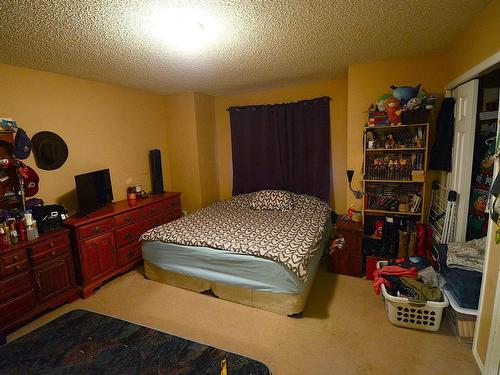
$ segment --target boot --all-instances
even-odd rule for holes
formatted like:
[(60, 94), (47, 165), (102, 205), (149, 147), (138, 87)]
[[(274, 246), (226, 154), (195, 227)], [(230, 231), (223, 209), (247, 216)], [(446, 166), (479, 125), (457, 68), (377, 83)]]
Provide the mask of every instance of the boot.
[(425, 257), (426, 231), (424, 226), (421, 222), (416, 224), (417, 238), (417, 244), (416, 255), (422, 257), (426, 258)]
[(416, 255), (417, 243), (417, 232), (413, 231), (411, 231), (409, 236), (408, 251), (408, 257), (411, 257)]
[(403, 258), (408, 256), (408, 232), (400, 230), (399, 231), (399, 238), (398, 249), (397, 258)]

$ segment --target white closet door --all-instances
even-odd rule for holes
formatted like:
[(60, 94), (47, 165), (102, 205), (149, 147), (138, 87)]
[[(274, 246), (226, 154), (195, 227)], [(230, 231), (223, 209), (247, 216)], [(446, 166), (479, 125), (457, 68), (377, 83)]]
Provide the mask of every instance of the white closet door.
[(476, 79), (463, 84), (452, 91), (452, 97), (456, 100), (455, 107), (455, 120), (454, 137), (452, 155), (452, 170), (448, 176), (448, 188), (455, 190), (458, 194), (457, 207), (457, 218), (455, 236), (455, 241), (461, 242), (465, 241), (467, 228), (468, 210), (470, 196), (475, 135), (478, 88), (478, 80)]

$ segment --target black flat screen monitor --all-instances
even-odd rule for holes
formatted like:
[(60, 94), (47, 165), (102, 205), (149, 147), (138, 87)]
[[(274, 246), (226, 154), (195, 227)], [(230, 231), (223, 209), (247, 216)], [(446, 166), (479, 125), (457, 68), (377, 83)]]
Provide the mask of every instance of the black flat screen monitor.
[(109, 169), (105, 169), (96, 171), (75, 176), (75, 180), (78, 203), (78, 211), (79, 215), (86, 215), (104, 206), (113, 201), (113, 195)]

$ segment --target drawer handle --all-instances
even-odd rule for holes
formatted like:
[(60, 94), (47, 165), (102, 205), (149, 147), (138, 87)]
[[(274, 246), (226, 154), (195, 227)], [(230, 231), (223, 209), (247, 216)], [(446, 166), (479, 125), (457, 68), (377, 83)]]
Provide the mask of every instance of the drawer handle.
[(96, 232), (96, 233), (102, 230), (103, 229), (102, 226), (99, 225), (94, 228), (94, 232)]
[(50, 242), (49, 246), (52, 248), (56, 245), (55, 244), (54, 242)]
[(131, 258), (135, 256), (135, 252), (134, 251), (130, 251), (127, 256), (129, 258)]
[(134, 235), (134, 233), (132, 232), (127, 233), (124, 237), (126, 238), (124, 239), (129, 239), (133, 237)]
[(150, 208), (150, 212), (155, 212), (159, 209), (156, 207), (152, 207), (154, 208)]
[(128, 216), (124, 218), (124, 221), (128, 222), (131, 221), (132, 218), (129, 216)]
[(15, 255), (15, 257), (14, 255), (12, 259), (14, 260), (12, 261), (18, 261), (19, 260), (19, 256)]
[(56, 255), (56, 251), (52, 251), (50, 254), (51, 256), (55, 256)]

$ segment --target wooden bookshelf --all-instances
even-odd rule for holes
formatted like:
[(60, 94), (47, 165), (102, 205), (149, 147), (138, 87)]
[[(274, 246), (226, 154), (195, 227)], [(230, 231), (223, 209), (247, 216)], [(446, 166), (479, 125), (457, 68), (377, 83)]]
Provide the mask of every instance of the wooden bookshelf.
[(399, 211), (377, 210), (375, 209), (366, 209), (363, 211), (367, 214), (380, 215), (386, 216), (384, 215), (402, 215), (417, 216), (421, 216), (423, 212), (415, 212), (405, 211), (407, 212)]
[(427, 123), (421, 123), (419, 124), (410, 124), (394, 125), (374, 126), (368, 126), (364, 128), (367, 130), (383, 130), (392, 129), (392, 130), (396, 129), (400, 129), (418, 127), (422, 127), (430, 125)]
[(419, 181), (415, 180), (391, 180), (371, 179), (363, 179), (364, 183), (368, 183), (372, 182), (377, 183), (403, 183), (422, 184), (426, 182), (422, 180)]
[(382, 237), (380, 237), (373, 235), (365, 235), (362, 237), (366, 239), (377, 240), (382, 240)]
[[(426, 197), (426, 181), (429, 146), (429, 129), (430, 125), (426, 122), (421, 124), (412, 124), (389, 126), (390, 125), (383, 126), (365, 127), (363, 142), (364, 171), (363, 176), (363, 190), (365, 194), (365, 200), (363, 204), (363, 222), (368, 226), (367, 219), (372, 222), (379, 219), (374, 217), (378, 216), (382, 219), (388, 216), (396, 216), (405, 217), (420, 222), (424, 221), (425, 204), (427, 203), (428, 197)], [(396, 160), (401, 158), (409, 160), (407, 156), (410, 152), (422, 155), (417, 157), (424, 159), (420, 162), (423, 176), (417, 180), (405, 179), (371, 179), (367, 178), (367, 174), (371, 165), (373, 165), (375, 158), (385, 158), (385, 155), (402, 153), (400, 157), (388, 157), (392, 160)], [(422, 147), (411, 147), (415, 144), (400, 144), (393, 148), (381, 148), (379, 143), (378, 148), (367, 149), (367, 140), (366, 133), (370, 131), (374, 133), (376, 140), (383, 145), (384, 136), (391, 134), (397, 140), (397, 132), (400, 131), (408, 132), (409, 129), (414, 135), (421, 134), (425, 140), (422, 140)], [(404, 211), (391, 211), (384, 209), (378, 209), (376, 202), (377, 198), (386, 196), (398, 200), (402, 199), (409, 200), (407, 191), (415, 191), (422, 199), (418, 212)], [(374, 227), (369, 226), (364, 229), (364, 238), (375, 240), (381, 240), (370, 233)], [(391, 192), (389, 184), (401, 185), (394, 188), (395, 194), (386, 195), (387, 191)], [(403, 169), (399, 172), (401, 176), (407, 176), (407, 172)], [(371, 205), (377, 208), (369, 208), (368, 201)], [(415, 130), (422, 127), (423, 131)], [(374, 176), (372, 171), (371, 177), (378, 177)], [(387, 173), (382, 171), (382, 175)], [(405, 194), (397, 195), (402, 192)]]
[(425, 148), (384, 148), (368, 149), (369, 148), (365, 149), (365, 152), (393, 152), (391, 153), (402, 151), (402, 152), (415, 151), (424, 151), (427, 149)]

